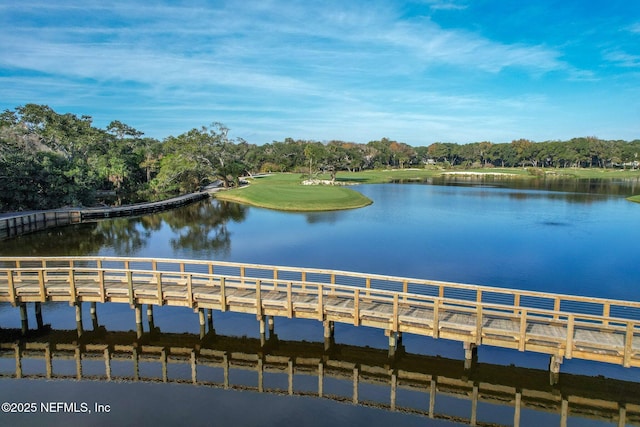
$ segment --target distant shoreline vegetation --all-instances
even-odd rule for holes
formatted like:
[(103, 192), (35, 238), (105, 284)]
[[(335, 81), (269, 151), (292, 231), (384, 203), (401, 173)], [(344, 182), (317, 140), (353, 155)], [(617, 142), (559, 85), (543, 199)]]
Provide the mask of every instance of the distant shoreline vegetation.
[[(109, 202), (100, 195), (117, 193), (116, 204), (124, 202), (117, 197), (124, 194), (134, 194), (138, 200), (151, 200), (195, 191), (217, 181), (227, 188), (237, 187), (242, 177), (262, 172), (288, 172), (312, 177), (323, 174), (332, 182), (350, 178), (355, 182), (384, 182), (413, 179), (416, 170), (422, 171), (418, 176), (448, 172), (509, 173), (523, 176), (551, 178), (555, 177), (602, 178), (640, 176), (640, 141), (603, 140), (591, 136), (562, 141), (533, 142), (524, 138), (501, 144), (485, 141), (461, 145), (447, 142), (435, 142), (427, 146), (413, 146), (387, 138), (361, 143), (334, 140), (326, 142), (287, 139), (261, 145), (251, 144), (241, 139), (229, 139), (227, 127), (219, 123), (192, 129), (177, 136), (168, 136), (161, 140), (145, 137), (143, 132), (117, 120), (112, 121), (105, 129), (94, 127), (91, 116), (57, 113), (47, 105), (27, 104), (0, 113), (0, 212), (57, 208), (67, 206), (90, 206)], [(304, 199), (303, 192), (312, 192), (327, 202), (331, 193), (338, 200), (355, 202), (354, 190), (340, 187), (290, 186), (290, 195)], [(357, 171), (370, 174), (364, 179)]]

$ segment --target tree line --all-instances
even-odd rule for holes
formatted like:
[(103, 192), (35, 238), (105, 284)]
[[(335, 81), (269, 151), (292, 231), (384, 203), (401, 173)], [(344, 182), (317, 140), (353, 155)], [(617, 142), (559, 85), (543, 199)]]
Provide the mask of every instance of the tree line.
[(312, 175), (321, 171), (334, 177), (341, 170), (356, 171), (379, 168), (440, 167), (558, 167), (639, 168), (640, 141), (604, 140), (594, 137), (574, 138), (570, 140), (537, 142), (521, 139), (506, 143), (479, 142), (467, 144), (436, 142), (429, 145), (416, 147), (386, 138), (364, 144), (334, 140), (327, 142), (287, 139), (261, 145), (251, 144), (239, 138), (231, 139), (225, 126), (219, 123), (192, 129), (178, 136), (169, 136), (161, 140), (145, 137), (143, 132), (117, 120), (110, 122), (105, 129), (94, 127), (91, 116), (57, 113), (47, 105), (28, 104), (0, 113), (0, 211), (53, 208), (63, 206), (92, 205), (96, 203), (96, 197), (106, 192), (135, 195), (143, 201), (196, 190), (216, 181), (225, 186), (237, 185), (240, 177), (260, 172), (299, 172)]

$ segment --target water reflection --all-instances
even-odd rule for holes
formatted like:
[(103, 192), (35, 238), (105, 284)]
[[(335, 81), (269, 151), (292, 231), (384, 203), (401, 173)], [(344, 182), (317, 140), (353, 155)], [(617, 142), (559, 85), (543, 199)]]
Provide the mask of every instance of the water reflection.
[(242, 222), (246, 216), (247, 208), (241, 205), (214, 200), (200, 202), (175, 210), (141, 217), (109, 219), (51, 229), (3, 241), (0, 250), (0, 254), (54, 256), (58, 255), (81, 256), (99, 253), (103, 249), (108, 247), (110, 251), (126, 256), (135, 255), (149, 246), (153, 236), (167, 226), (171, 231), (170, 244), (174, 250), (186, 250), (203, 253), (205, 255), (225, 255), (229, 253), (231, 244), (230, 234), (227, 227), (228, 222)]
[(246, 218), (247, 208), (238, 204), (219, 201), (197, 203), (176, 211), (163, 213), (159, 216), (170, 228), (174, 235), (169, 241), (174, 250), (188, 250), (197, 252), (208, 257), (212, 255), (228, 255), (231, 245), (230, 234), (227, 227), (228, 221), (241, 222)]
[[(162, 333), (155, 327), (138, 341), (134, 332), (114, 332), (97, 325), (79, 339), (76, 331), (58, 330), (42, 331), (20, 341), (19, 330), (3, 330), (0, 336), (0, 376), (21, 379), (63, 379), (138, 382), (187, 383), (202, 386), (295, 396), (309, 396), (472, 425), (518, 425), (546, 418), (549, 425), (564, 425), (572, 418), (579, 423), (589, 420), (600, 425), (617, 419), (621, 425), (640, 425), (640, 389), (636, 383), (596, 377), (561, 374), (559, 384), (550, 386), (548, 371), (480, 363), (465, 371), (463, 361), (407, 353), (401, 347), (392, 360), (384, 350), (334, 343), (328, 351), (323, 344), (303, 341), (281, 341), (273, 331), (266, 343), (250, 338), (217, 335), (211, 321), (205, 337), (192, 334)], [(311, 412), (310, 417), (322, 415)]]
[(589, 179), (566, 179), (554, 177), (524, 179), (520, 178), (496, 175), (479, 175), (461, 176), (452, 174), (429, 178), (423, 182), (432, 185), (475, 187), (498, 187), (522, 190), (541, 190), (547, 192), (553, 192), (572, 193), (568, 199), (565, 198), (569, 195), (556, 195), (549, 193), (515, 192), (510, 194), (525, 198), (530, 197), (560, 198), (575, 202), (588, 202), (593, 199), (586, 195), (601, 195), (605, 197), (626, 197), (640, 193), (640, 178), (608, 179), (593, 178)]

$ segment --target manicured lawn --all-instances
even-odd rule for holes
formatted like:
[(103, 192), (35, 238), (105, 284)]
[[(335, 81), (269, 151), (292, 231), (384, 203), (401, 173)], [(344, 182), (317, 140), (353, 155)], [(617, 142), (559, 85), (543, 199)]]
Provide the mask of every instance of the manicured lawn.
[(272, 209), (288, 211), (322, 211), (352, 209), (366, 206), (372, 203), (370, 199), (355, 190), (341, 186), (317, 185), (301, 185), (300, 174), (275, 174), (270, 176), (252, 179), (250, 186), (223, 192), (217, 193), (215, 198)]
[[(364, 207), (374, 202), (357, 191), (357, 186), (353, 187), (322, 185), (301, 185), (302, 175), (298, 173), (279, 173), (251, 179), (251, 184), (247, 187), (216, 193), (217, 199), (230, 201), (272, 209), (288, 211), (323, 211), (349, 209)], [(548, 179), (615, 179), (640, 177), (640, 171), (609, 170), (596, 168), (590, 169), (508, 168), (454, 169), (432, 169), (371, 170), (360, 172), (341, 172), (337, 174), (336, 182), (365, 184), (378, 183), (386, 183), (394, 181), (418, 181), (448, 173), (464, 175), (487, 174), (506, 174), (523, 179), (543, 178)], [(631, 201), (640, 202), (640, 196), (629, 197)], [(318, 178), (329, 180), (329, 175)]]
[(640, 195), (637, 195), (629, 197), (628, 196), (627, 200), (638, 203), (640, 203)]

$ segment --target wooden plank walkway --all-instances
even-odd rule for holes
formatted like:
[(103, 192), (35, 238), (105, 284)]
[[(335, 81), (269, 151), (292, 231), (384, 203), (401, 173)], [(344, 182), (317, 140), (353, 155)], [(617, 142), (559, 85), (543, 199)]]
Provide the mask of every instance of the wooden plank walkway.
[(0, 218), (0, 240), (50, 228), (114, 217), (135, 216), (154, 213), (184, 206), (209, 197), (209, 192), (197, 192), (155, 202), (149, 202), (113, 207), (79, 208), (58, 209), (25, 213), (2, 214)]
[(49, 258), (0, 258), (0, 301), (18, 305), (30, 302), (64, 301), (69, 303), (100, 302), (126, 303), (139, 308), (140, 304), (182, 306), (196, 310), (211, 309), (255, 314), (264, 323), (264, 316), (313, 319), (326, 322), (339, 322), (382, 329), (390, 338), (400, 332), (459, 341), (468, 349), (483, 345), (544, 353), (554, 356), (557, 361), (574, 358), (620, 364), (626, 367), (640, 367), (640, 303), (571, 296), (337, 271), (209, 261), (157, 259), (78, 257), (53, 257)]

